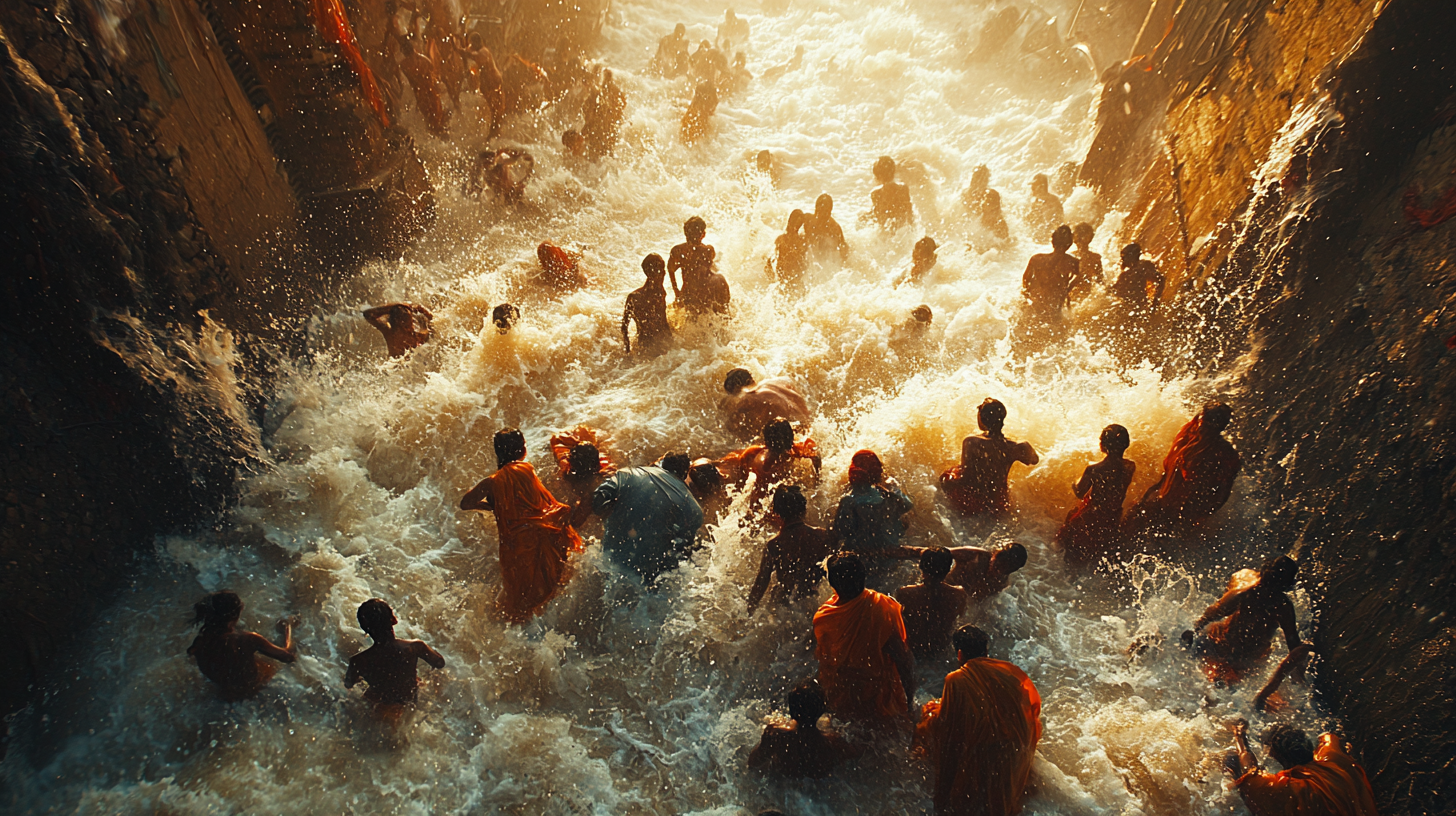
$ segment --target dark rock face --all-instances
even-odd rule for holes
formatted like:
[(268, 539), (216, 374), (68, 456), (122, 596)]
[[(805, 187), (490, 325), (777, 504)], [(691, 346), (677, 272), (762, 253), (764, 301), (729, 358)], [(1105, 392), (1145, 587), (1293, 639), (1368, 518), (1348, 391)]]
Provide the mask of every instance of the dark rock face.
[[(1308, 566), (1306, 580), (1315, 602), (1314, 642), (1322, 657), (1316, 672), (1319, 690), (1345, 722), (1385, 813), (1449, 813), (1456, 804), (1456, 622), (1456, 535), (1456, 413), (1456, 157), (1456, 67), (1450, 59), (1456, 6), (1417, 0), (1398, 0), (1380, 9), (1332, 1), (1298, 27), (1286, 15), (1299, 14), (1292, 4), (1267, 9), (1218, 68), (1227, 77), (1204, 93), (1180, 74), (1167, 77), (1175, 92), (1159, 138), (1177, 147), (1174, 157), (1136, 182), (1138, 203), (1125, 236), (1161, 253), (1172, 279), (1182, 277), (1166, 354), (1171, 366), (1237, 372), (1242, 395), (1235, 431), (1273, 512), (1272, 529)], [(1189, 248), (1175, 216), (1186, 234), (1212, 236), (1200, 248)], [(1243, 111), (1238, 117), (1216, 115), (1218, 109)]]

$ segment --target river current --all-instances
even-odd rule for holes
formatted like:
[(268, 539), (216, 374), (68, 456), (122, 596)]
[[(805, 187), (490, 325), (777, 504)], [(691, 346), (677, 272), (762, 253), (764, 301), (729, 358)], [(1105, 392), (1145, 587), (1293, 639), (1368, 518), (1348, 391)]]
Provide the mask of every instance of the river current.
[[(1210, 554), (1178, 568), (1145, 559), (1105, 578), (1072, 576), (1048, 545), (1106, 423), (1126, 424), (1139, 467), (1130, 498), (1154, 481), (1173, 433), (1223, 381), (1165, 377), (1149, 365), (1127, 368), (1080, 337), (1030, 358), (1014, 354), (1007, 334), (1027, 257), (1043, 249), (1020, 220), (1030, 177), (1079, 159), (1090, 140), (1097, 87), (1089, 70), (1054, 81), (1021, 62), (967, 67), (962, 56), (989, 9), (974, 4), (824, 1), (768, 17), (740, 9), (753, 28), (745, 49), (755, 75), (806, 47), (803, 67), (723, 102), (706, 142), (685, 148), (677, 129), (691, 86), (645, 74), (658, 37), (682, 20), (693, 42), (713, 36), (720, 4), (617, 3), (596, 52), (629, 94), (628, 119), (617, 156), (599, 165), (569, 163), (559, 148), (566, 122), (551, 114), (509, 122), (500, 141), (527, 146), (538, 162), (525, 204), (513, 210), (461, 195), (461, 170), (483, 143), (457, 115), (451, 141), (434, 140), (407, 111), (439, 199), (439, 220), (402, 261), (371, 264), (309, 322), (306, 352), (287, 362), (259, 429), (269, 458), (213, 532), (161, 539), (131, 586), (83, 639), (46, 699), (16, 717), (0, 777), (5, 810), (21, 813), (742, 814), (774, 806), (794, 815), (929, 813), (927, 767), (907, 754), (908, 739), (883, 737), (827, 781), (797, 782), (750, 774), (745, 759), (789, 688), (814, 672), (809, 604), (744, 611), (766, 531), (744, 526), (741, 496), (709, 530), (711, 541), (649, 596), (613, 572), (591, 546), (546, 614), (525, 627), (508, 627), (488, 614), (499, 580), (493, 519), (456, 510), (460, 495), (494, 468), (490, 435), (507, 424), (522, 427), (538, 472), (552, 473), (546, 437), (582, 423), (605, 431), (618, 464), (644, 464), (673, 449), (713, 457), (743, 445), (719, 425), (722, 376), (732, 367), (796, 379), (810, 401), (825, 474), (810, 501), (810, 522), (827, 524), (855, 449), (876, 449), (913, 500), (907, 544), (995, 545), (1022, 540), (1032, 557), (1008, 590), (966, 617), (993, 633), (992, 654), (1022, 666), (1042, 692), (1044, 724), (1027, 814), (1214, 814), (1241, 808), (1218, 767), (1229, 716), (1248, 715), (1256, 683), (1215, 690), (1176, 643), (1231, 573), (1274, 553), (1246, 477), (1199, 547)], [(735, 297), (731, 320), (685, 327), (675, 348), (649, 362), (624, 363), (618, 330), (624, 295), (640, 283), (640, 258), (680, 243), (682, 221), (701, 214)], [(273, 620), (297, 612), (299, 655), (251, 702), (220, 703), (185, 653), (191, 603), (222, 587), (244, 596), (243, 626), (271, 634)], [(1033, 443), (1043, 462), (1012, 471), (1017, 520), (989, 531), (964, 529), (936, 500), (935, 478), (975, 427), (975, 407), (989, 395), (1008, 404), (1007, 435)], [(367, 597), (383, 597), (397, 609), (400, 636), (424, 638), (447, 658), (444, 671), (422, 670), (421, 704), (395, 738), (381, 732), (358, 694), (341, 686), (346, 659), (368, 644), (353, 615)], [(853, 254), (842, 272), (813, 272), (803, 297), (781, 293), (763, 266), (791, 208), (810, 210), (820, 192), (832, 193)], [(971, 223), (958, 195), (979, 163), (990, 166), (1017, 243), (981, 255), (966, 248)], [(395, 298), (423, 302), (435, 312), (436, 340), (395, 362), (358, 311)], [(911, 188), (920, 223), (890, 236), (857, 222), (868, 206), (873, 161), (892, 154)], [(594, 287), (554, 300), (531, 289), (536, 243), (545, 240), (581, 251)], [(921, 302), (934, 309), (928, 363), (904, 359), (893, 332)], [(921, 285), (891, 285), (923, 233), (940, 241), (940, 263)], [(1311, 730), (1329, 724), (1304, 687), (1287, 686), (1291, 717)], [(522, 324), (504, 336), (488, 325), (491, 306), (509, 300), (522, 307)], [(918, 666), (920, 702), (938, 694), (948, 663)], [(784, 164), (779, 186), (748, 168), (761, 148)], [(1115, 212), (1092, 245), (1113, 268)], [(220, 335), (204, 339), (225, 381), (231, 345)], [(1089, 192), (1067, 198), (1069, 222), (1091, 217)], [(1125, 651), (1139, 634), (1167, 640), (1137, 659)]]

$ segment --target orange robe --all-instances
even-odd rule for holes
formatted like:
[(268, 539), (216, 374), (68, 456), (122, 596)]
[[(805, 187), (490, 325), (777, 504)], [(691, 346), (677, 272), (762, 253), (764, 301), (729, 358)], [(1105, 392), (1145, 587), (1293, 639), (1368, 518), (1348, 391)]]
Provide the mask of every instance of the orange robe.
[(418, 107), (428, 129), (437, 136), (443, 136), (446, 132), (448, 118), (445, 112), (436, 86), (437, 80), (437, 72), (434, 63), (426, 57), (416, 52), (405, 56), (400, 65), (414, 91)]
[(557, 462), (561, 473), (564, 477), (570, 470), (570, 453), (576, 446), (585, 443), (591, 443), (599, 448), (600, 473), (605, 476), (614, 473), (616, 469), (606, 454), (601, 450), (603, 443), (597, 431), (584, 425), (569, 432), (553, 434), (550, 438), (548, 444), (554, 458)]
[(1149, 489), (1132, 512), (1147, 525), (1169, 523), (1179, 519), (1194, 523), (1201, 522), (1212, 516), (1228, 499), (1235, 478), (1241, 467), (1240, 456), (1227, 441), (1215, 433), (1205, 438), (1202, 432), (1201, 415), (1189, 421), (1176, 436), (1164, 463), (1164, 473), (1159, 482)]
[(1256, 769), (1247, 772), (1234, 783), (1254, 816), (1377, 816), (1373, 793), (1364, 770), (1345, 753), (1339, 736), (1327, 732), (1320, 737), (1313, 762), (1272, 774)]
[(906, 634), (899, 602), (884, 594), (867, 589), (854, 599), (841, 605), (837, 593), (816, 612), (813, 621), (820, 682), (824, 690), (830, 711), (843, 718), (890, 718), (908, 714), (905, 691), (895, 664), (884, 651), (885, 644), (894, 639), (904, 641)]
[(916, 744), (926, 750), (937, 772), (933, 796), (936, 816), (1013, 816), (1021, 811), (1035, 750), (1042, 732), (1040, 696), (1027, 675), (1010, 662), (976, 657), (946, 677), (941, 700), (928, 702), (916, 734)]
[(490, 483), (490, 500), (499, 530), (502, 588), (497, 602), (505, 617), (512, 622), (523, 622), (538, 614), (569, 576), (567, 562), (569, 552), (583, 550), (582, 540), (569, 524), (570, 508), (555, 499), (540, 481), (531, 465), (524, 461), (515, 461), (501, 468), (486, 480)]

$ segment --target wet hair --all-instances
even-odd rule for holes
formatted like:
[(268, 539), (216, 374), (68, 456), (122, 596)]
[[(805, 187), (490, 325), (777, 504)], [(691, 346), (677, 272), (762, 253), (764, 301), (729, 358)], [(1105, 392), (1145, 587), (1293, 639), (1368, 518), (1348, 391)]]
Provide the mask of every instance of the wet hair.
[(920, 323), (929, 324), (933, 321), (933, 313), (931, 309), (928, 305), (922, 304), (913, 309), (911, 313), (912, 318)]
[(482, 46), (483, 41), (479, 32), (471, 32), (466, 41), (472, 50), (477, 50)]
[(886, 156), (880, 156), (873, 166), (873, 174), (875, 178), (883, 183), (888, 183), (893, 180), (896, 170), (896, 164), (892, 157)]
[(597, 475), (601, 470), (601, 462), (599, 449), (591, 442), (582, 442), (573, 447), (568, 454), (569, 475), (577, 478)]
[(807, 501), (799, 485), (780, 485), (775, 490), (772, 497), (772, 511), (784, 521), (794, 521), (804, 518), (807, 512)]
[(1126, 245), (1120, 252), (1120, 258), (1124, 264), (1128, 264), (1133, 263), (1140, 259), (1142, 250), (1141, 246), (1135, 242)]
[(786, 451), (792, 448), (794, 437), (793, 427), (788, 420), (780, 418), (771, 421), (764, 426), (763, 437), (766, 447), (775, 451)]
[(498, 468), (522, 458), (526, 455), (526, 446), (523, 433), (515, 428), (506, 428), (496, 433), (493, 438), (493, 442)]
[(788, 693), (786, 700), (790, 716), (802, 727), (816, 727), (817, 722), (826, 710), (827, 704), (824, 692), (816, 679), (810, 679), (798, 685)]
[(1233, 413), (1231, 407), (1219, 400), (1212, 400), (1203, 404), (1202, 413), (1202, 427), (1217, 432), (1221, 432), (1226, 429), (1232, 418)]
[(1266, 585), (1277, 590), (1286, 592), (1294, 589), (1299, 563), (1285, 554), (1265, 560), (1259, 569), (1260, 577), (1259, 585)]
[(968, 659), (986, 657), (989, 653), (989, 637), (986, 632), (974, 625), (968, 624), (957, 629), (954, 633), (952, 638), (954, 646), (958, 653)]
[(841, 599), (851, 598), (860, 594), (865, 589), (866, 575), (866, 567), (857, 553), (840, 553), (830, 557), (827, 570), (829, 582)]
[(665, 470), (685, 482), (689, 474), (691, 459), (686, 453), (669, 453), (662, 458), (660, 466)]
[(605, 68), (602, 73), (602, 79), (604, 83), (609, 83), (613, 81), (613, 76), (612, 72), (610, 68)]
[(919, 256), (923, 254), (934, 254), (939, 247), (933, 238), (929, 236), (925, 236), (914, 244), (913, 253), (914, 256)]
[(815, 210), (816, 214), (822, 209), (828, 214), (832, 214), (833, 201), (832, 197), (828, 193), (824, 193), (817, 198), (815, 204)]
[(716, 490), (724, 484), (723, 474), (711, 460), (696, 460), (689, 468), (688, 473), (690, 482), (703, 490)]
[(928, 583), (938, 583), (944, 580), (954, 566), (954, 560), (949, 550), (942, 546), (935, 546), (925, 550), (920, 557), (919, 566), (922, 574)]
[(1073, 229), (1074, 242), (1080, 245), (1089, 243), (1095, 235), (1095, 228), (1089, 223), (1083, 222), (1077, 224)]
[(561, 141), (564, 146), (571, 147), (583, 138), (579, 132), (573, 129), (567, 129), (562, 135)]
[(877, 454), (870, 450), (860, 450), (853, 455), (848, 470), (848, 480), (851, 486), (869, 487), (878, 483), (884, 478), (884, 470), (883, 465)]
[(641, 267), (645, 275), (652, 276), (661, 276), (665, 274), (665, 262), (659, 254), (653, 253), (644, 257), (641, 263)]
[(1051, 237), (1051, 242), (1054, 248), (1065, 248), (1070, 247), (1073, 243), (1073, 234), (1071, 228), (1064, 224), (1054, 230)]
[(992, 556), (992, 562), (999, 566), (1003, 566), (1008, 573), (1017, 571), (1027, 564), (1028, 557), (1026, 547), (1019, 543), (1013, 543), (995, 552)]
[(754, 379), (751, 373), (747, 369), (741, 368), (734, 368), (726, 375), (724, 383), (724, 390), (729, 394), (735, 394), (740, 390), (754, 383)]
[(767, 172), (772, 169), (772, 154), (766, 149), (760, 151), (756, 157), (756, 166), (760, 171)]
[(998, 432), (1002, 430), (1007, 415), (1007, 411), (1003, 403), (993, 398), (987, 397), (978, 408), (978, 419), (980, 424), (989, 431)]
[(987, 189), (982, 202), (982, 213), (993, 212), (1000, 212), (1001, 204), (1000, 192), (992, 189)]
[(806, 215), (801, 209), (795, 209), (789, 214), (786, 231), (790, 233), (798, 231), (803, 225), (806, 219)]
[(237, 621), (243, 609), (243, 601), (234, 591), (223, 590), (211, 593), (193, 607), (195, 615), (193, 625), (201, 625), (203, 633), (208, 633), (225, 631), (229, 625)]
[(361, 628), (373, 638), (392, 629), (396, 621), (392, 608), (383, 599), (371, 598), (359, 606), (356, 617)]
[(1126, 451), (1130, 444), (1130, 436), (1128, 431), (1125, 427), (1118, 424), (1109, 424), (1100, 434), (1100, 447), (1103, 451), (1120, 455)]
[(501, 334), (507, 333), (520, 316), (520, 309), (511, 303), (503, 303), (498, 305), (492, 310), (491, 319), (493, 324)]
[(693, 216), (686, 221), (683, 228), (685, 236), (691, 239), (701, 239), (706, 233), (706, 223), (700, 216)]
[(1261, 735), (1260, 740), (1286, 769), (1314, 762), (1314, 746), (1305, 731), (1286, 723), (1275, 723)]

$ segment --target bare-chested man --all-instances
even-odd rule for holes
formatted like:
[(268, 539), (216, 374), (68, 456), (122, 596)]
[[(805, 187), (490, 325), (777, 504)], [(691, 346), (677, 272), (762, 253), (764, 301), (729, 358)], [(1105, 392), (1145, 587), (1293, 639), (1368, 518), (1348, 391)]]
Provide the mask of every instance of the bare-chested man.
[(833, 198), (827, 193), (819, 196), (816, 201), (814, 214), (805, 220), (804, 233), (808, 240), (813, 259), (820, 263), (835, 266), (841, 265), (848, 260), (849, 248), (840, 226), (832, 216)]
[(1072, 283), (1079, 274), (1079, 260), (1067, 253), (1073, 242), (1072, 230), (1064, 224), (1055, 229), (1051, 237), (1053, 252), (1034, 255), (1029, 261), (1024, 274), (1022, 292), (1025, 303), (1025, 316), (1034, 323), (1050, 329), (1059, 329), (1063, 322), (1062, 310)]
[(746, 369), (734, 368), (725, 378), (724, 389), (728, 396), (720, 404), (728, 426), (739, 433), (750, 434), (759, 431), (771, 420), (781, 418), (800, 424), (807, 423), (810, 417), (806, 401), (786, 378), (774, 378), (758, 384)]
[(938, 259), (937, 252), (938, 246), (935, 240), (929, 236), (925, 236), (916, 243), (912, 251), (912, 266), (896, 280), (895, 285), (900, 285), (904, 283), (919, 284), (927, 273), (936, 266)]
[(796, 209), (789, 214), (785, 233), (775, 238), (775, 261), (773, 269), (779, 282), (785, 287), (794, 291), (801, 291), (803, 287), (802, 278), (808, 267), (809, 240), (801, 231), (806, 221), (806, 217), (802, 210)]
[(1236, 573), (1228, 591), (1194, 622), (1194, 628), (1183, 633), (1183, 640), (1204, 663), (1205, 673), (1212, 679), (1231, 683), (1240, 679), (1270, 652), (1275, 632), (1281, 630), (1291, 654), (1303, 644), (1298, 632), (1294, 606), (1287, 594), (1295, 588), (1298, 563), (1286, 555), (1266, 560), (1252, 581)]
[(766, 543), (757, 576), (748, 596), (747, 609), (750, 616), (756, 610), (768, 589), (771, 577), (777, 576), (779, 591), (776, 596), (780, 601), (795, 600), (814, 593), (825, 576), (822, 563), (835, 549), (835, 538), (829, 530), (806, 524), (807, 502), (799, 485), (779, 485), (773, 492), (772, 510), (782, 523), (781, 532)]
[(658, 49), (649, 67), (650, 71), (666, 77), (678, 77), (689, 70), (689, 43), (687, 37), (686, 26), (679, 22), (672, 33), (661, 38)]
[(896, 165), (890, 156), (883, 156), (878, 159), (873, 167), (873, 174), (881, 186), (871, 192), (872, 207), (869, 216), (883, 228), (892, 230), (911, 224), (914, 220), (914, 211), (908, 187), (895, 181)]
[(626, 300), (621, 327), (626, 355), (632, 355), (632, 346), (628, 332), (630, 321), (637, 321), (637, 353), (642, 356), (654, 356), (659, 353), (671, 342), (672, 332), (666, 313), (666, 292), (664, 287), (665, 265), (660, 255), (654, 253), (646, 256), (642, 262), (642, 268), (646, 281), (643, 286), (630, 293)]
[[(826, 710), (826, 697), (817, 680), (809, 680), (789, 692), (787, 699), (789, 715), (793, 722), (792, 726), (772, 724), (765, 727), (760, 744), (749, 754), (748, 768), (790, 777), (822, 778), (829, 775), (836, 764), (859, 755), (863, 750), (850, 745), (836, 732), (820, 732), (818, 722)], [(768, 816), (779, 812), (764, 810), (758, 816)]]
[[(970, 546), (950, 548), (947, 551), (954, 564), (944, 581), (947, 585), (964, 589), (970, 603), (981, 603), (1007, 588), (1011, 575), (1025, 566), (1027, 559), (1027, 550), (1021, 543), (1012, 543), (998, 550)], [(916, 547), (901, 547), (886, 553), (888, 557), (905, 559), (922, 558), (931, 549)]]
[(1070, 305), (1085, 297), (1097, 288), (1101, 288), (1105, 283), (1102, 256), (1090, 249), (1090, 244), (1095, 235), (1095, 229), (1091, 224), (1084, 222), (1076, 225), (1073, 229), (1073, 238), (1076, 249), (1073, 254), (1078, 262), (1078, 273), (1069, 288), (1068, 299)]
[(204, 676), (216, 685), (222, 698), (227, 701), (237, 701), (253, 696), (278, 670), (275, 664), (261, 660), (260, 656), (282, 663), (293, 663), (296, 658), (296, 649), (291, 633), (298, 621), (296, 617), (279, 620), (277, 626), (283, 637), (282, 645), (276, 645), (258, 633), (236, 629), (244, 604), (236, 593), (224, 590), (210, 594), (202, 601), (194, 605), (196, 616), (193, 624), (201, 624), (202, 630), (188, 649)]
[[(701, 217), (693, 216), (684, 223), (685, 242), (672, 248), (667, 264), (667, 272), (677, 301), (690, 312), (697, 313), (710, 310), (712, 298), (709, 288), (716, 251), (712, 246), (702, 243), (706, 233), (706, 223)], [(681, 270), (681, 285), (676, 273)]]
[(978, 424), (983, 433), (965, 438), (962, 448), (961, 464), (941, 475), (940, 484), (953, 506), (964, 515), (1002, 515), (1010, 510), (1008, 479), (1011, 466), (1018, 462), (1032, 467), (1039, 462), (1039, 456), (1029, 443), (1009, 440), (1003, 434), (1007, 408), (999, 401), (988, 397), (978, 408)]
[(969, 603), (967, 591), (957, 586), (946, 583), (946, 578), (956, 564), (951, 552), (943, 547), (931, 547), (923, 550), (920, 556), (920, 567), (922, 578), (920, 583), (901, 587), (894, 595), (901, 604), (907, 644), (916, 658), (937, 658), (945, 653), (950, 644), (956, 621)]
[(416, 662), (422, 660), (435, 669), (444, 668), (445, 660), (441, 655), (422, 641), (397, 639), (393, 630), (398, 621), (391, 608), (385, 601), (376, 598), (365, 601), (356, 612), (360, 627), (375, 641), (371, 647), (350, 659), (344, 682), (346, 688), (351, 688), (362, 679), (368, 684), (364, 697), (376, 706), (376, 714), (386, 721), (397, 722), (404, 707), (416, 701), (418, 686)]
[(1117, 296), (1124, 312), (1124, 320), (1145, 321), (1149, 319), (1162, 300), (1166, 282), (1165, 277), (1152, 262), (1142, 259), (1140, 244), (1130, 242), (1121, 252), (1122, 269), (1112, 288), (1113, 294)]
[(363, 312), (364, 319), (382, 333), (391, 357), (400, 357), (429, 340), (432, 334), (432, 313), (425, 307), (407, 302), (396, 302), (368, 309)]
[(807, 438), (797, 444), (792, 426), (787, 419), (774, 419), (764, 426), (762, 435), (763, 443), (730, 453), (715, 463), (719, 470), (734, 482), (743, 483), (751, 475), (755, 477), (754, 487), (750, 497), (750, 506), (755, 510), (759, 508), (772, 487), (795, 478), (795, 460), (808, 460), (813, 468), (813, 478), (817, 479), (822, 466), (822, 460), (813, 439)]
[(1028, 205), (1026, 221), (1029, 229), (1036, 235), (1046, 234), (1064, 223), (1064, 213), (1061, 201), (1050, 192), (1048, 175), (1036, 173), (1031, 183), (1031, 199)]

